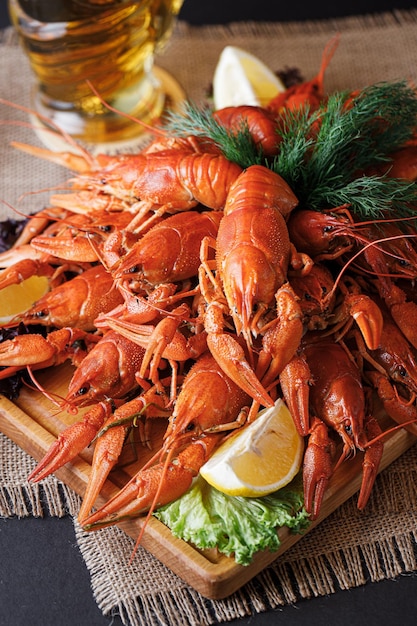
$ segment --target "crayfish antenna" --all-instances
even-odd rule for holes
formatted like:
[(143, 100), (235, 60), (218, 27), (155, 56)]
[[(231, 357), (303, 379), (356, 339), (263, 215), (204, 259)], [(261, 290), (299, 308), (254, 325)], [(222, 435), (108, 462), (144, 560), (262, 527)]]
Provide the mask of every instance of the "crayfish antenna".
[[(56, 393), (48, 392), (36, 379), (31, 368), (28, 364), (26, 367), (28, 374), (30, 378), (33, 383), (34, 387), (31, 387), (26, 381), (25, 383), (29, 388), (34, 389), (42, 393), (42, 395), (52, 402), (57, 408), (61, 409), (65, 408), (66, 404), (65, 399), (60, 395)], [(78, 409), (72, 406), (68, 406), (67, 409), (69, 413), (76, 414)]]
[(3, 205), (9, 209), (14, 213), (23, 219), (27, 219), (34, 218), (37, 216), (35, 215), (27, 215), (27, 213), (20, 211), (15, 207), (5, 200), (3, 199), (0, 200)]
[[(95, 161), (92, 155), (85, 149), (81, 145), (77, 143), (75, 139), (51, 119), (23, 105), (17, 104), (0, 97), (0, 104), (14, 108), (35, 117), (45, 124), (45, 126), (42, 130), (54, 136), (58, 136), (63, 139), (64, 139), (67, 144), (76, 150), (79, 155), (83, 155), (84, 161), (90, 164), (90, 169), (95, 166)], [(20, 144), (20, 142), (11, 142), (11, 145), (16, 147), (25, 146), (27, 144)], [(30, 154), (36, 154), (37, 148), (28, 145), (27, 148), (35, 148), (31, 151), (27, 150)], [(54, 160), (52, 157), (53, 154), (58, 154), (50, 151), (50, 160)], [(22, 123), (22, 125), (34, 127), (34, 125), (29, 125), (26, 123)]]
[(341, 34), (340, 32), (335, 34), (326, 45), (323, 52), (321, 64), (319, 72), (316, 80), (318, 85), (322, 86), (324, 81), (324, 76), (327, 69), (336, 51), (340, 41)]
[(145, 129), (151, 133), (155, 135), (166, 136), (166, 132), (161, 128), (156, 127), (141, 120), (125, 112), (121, 111), (107, 103), (98, 92), (91, 82), (90, 80), (86, 80), (87, 84), (103, 106), (104, 106), (110, 111), (114, 113), (119, 116), (123, 117), (141, 126)]
[(164, 484), (164, 480), (167, 474), (169, 466), (174, 455), (174, 450), (171, 450), (167, 455), (162, 470), (161, 475), (161, 479), (151, 505), (145, 519), (131, 555), (129, 562), (131, 564), (138, 549), (141, 544), (145, 530), (157, 506), (158, 500)]

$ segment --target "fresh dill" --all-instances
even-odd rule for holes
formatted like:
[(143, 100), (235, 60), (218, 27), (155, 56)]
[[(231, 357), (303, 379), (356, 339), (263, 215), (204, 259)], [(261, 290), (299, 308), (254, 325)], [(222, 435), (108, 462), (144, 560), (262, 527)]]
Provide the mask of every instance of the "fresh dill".
[(375, 219), (388, 210), (403, 215), (414, 214), (417, 201), (417, 184), (383, 175), (373, 175), (372, 169), (385, 162), (389, 170), (390, 155), (413, 137), (417, 128), (417, 97), (415, 91), (404, 82), (373, 84), (353, 94), (344, 91), (331, 94), (318, 110), (310, 111), (308, 105), (296, 110), (284, 110), (277, 118), (278, 155), (268, 160), (254, 143), (248, 125), (244, 123), (237, 129), (227, 129), (215, 120), (209, 107), (201, 109), (188, 102), (180, 114), (171, 113), (167, 123), (167, 129), (178, 136), (194, 135), (215, 143), (227, 158), (245, 168), (256, 163), (266, 165), (285, 179), (299, 199), (300, 204), (320, 211), (347, 203), (361, 219)]
[(309, 114), (308, 108), (283, 113), (281, 125), (280, 151), (270, 166), (285, 179), (294, 191), (302, 204), (317, 210), (329, 208), (347, 203), (361, 219), (374, 218), (382, 215), (384, 211), (391, 210), (400, 215), (415, 213), (409, 204), (417, 202), (417, 186), (413, 183), (385, 176), (370, 175), (370, 168), (389, 161), (389, 155), (402, 146), (413, 136), (417, 126), (417, 99), (413, 90), (402, 82), (393, 84), (383, 83), (365, 88), (352, 99), (347, 92), (332, 94), (320, 109)]
[(343, 186), (332, 188), (322, 187), (315, 198), (314, 189), (310, 195), (309, 204), (310, 208), (338, 207), (345, 204), (350, 205), (352, 212), (356, 213), (360, 218), (373, 220), (386, 217), (388, 212), (397, 217), (416, 216), (417, 184), (406, 180), (386, 177), (368, 176), (362, 176), (354, 179)]

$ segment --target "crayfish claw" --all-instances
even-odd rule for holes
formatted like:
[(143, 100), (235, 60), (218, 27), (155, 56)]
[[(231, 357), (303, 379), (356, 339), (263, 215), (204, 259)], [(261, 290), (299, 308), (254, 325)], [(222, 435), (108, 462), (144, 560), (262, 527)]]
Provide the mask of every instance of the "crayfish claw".
[(304, 505), (312, 520), (317, 519), (320, 511), (324, 495), (329, 481), (333, 473), (333, 464), (332, 460), (334, 451), (334, 443), (330, 440), (327, 427), (321, 420), (315, 417), (311, 429), (308, 444), (305, 452), (303, 466)]
[(55, 356), (56, 352), (54, 346), (40, 334), (28, 334), (26, 335), (18, 335), (12, 339), (5, 340), (0, 346), (0, 366), (21, 366), (22, 368), (28, 365), (36, 365), (43, 364), (48, 365), (50, 360)]
[(309, 390), (312, 380), (310, 370), (304, 355), (295, 355), (282, 371), (279, 378), (282, 391), (287, 405), (293, 418), (296, 428), (301, 436), (308, 436), (310, 429), (309, 400)]
[[(189, 471), (184, 472), (182, 467), (171, 464), (163, 479), (163, 488), (160, 489), (163, 466), (159, 464), (148, 469), (139, 471), (125, 486), (122, 490), (118, 493), (101, 508), (81, 521), (83, 528), (88, 531), (112, 525), (124, 519), (137, 517), (149, 510), (151, 506), (158, 507), (181, 496), (191, 484), (193, 476)], [(154, 505), (154, 501), (156, 493), (159, 493), (159, 499)]]
[(17, 141), (12, 141), (10, 145), (32, 156), (38, 157), (70, 169), (79, 173), (86, 173), (91, 171), (92, 163), (81, 153), (77, 155), (71, 151), (57, 152), (47, 149), (27, 144)]
[(198, 473), (201, 467), (209, 457), (214, 448), (224, 435), (217, 433), (209, 435), (205, 435), (203, 439), (196, 439), (173, 460), (169, 455), (165, 461), (141, 470), (127, 483), (123, 489), (119, 492), (100, 509), (90, 515), (82, 521), (83, 528), (88, 531), (115, 524), (122, 519), (136, 517), (146, 512), (150, 512), (163, 505), (175, 500), (185, 493), (192, 483), (193, 479)]
[(380, 344), (383, 325), (383, 315), (378, 305), (372, 299), (365, 295), (361, 294), (350, 294), (346, 296), (345, 301), (351, 316), (357, 324), (368, 348), (372, 350), (377, 349)]
[(366, 448), (362, 465), (363, 471), (362, 482), (357, 504), (359, 511), (364, 509), (368, 501), (377, 476), (383, 452), (384, 446), (383, 442), (379, 438), (382, 432), (377, 420), (373, 416), (368, 416), (365, 422), (365, 433), (368, 439), (368, 444)]
[(220, 333), (216, 335), (208, 335), (207, 340), (207, 344), (213, 356), (226, 375), (238, 386), (260, 404), (266, 407), (270, 407), (274, 405), (273, 401), (258, 378), (246, 359), (243, 350), (233, 337), (229, 335)]
[(82, 421), (74, 423), (63, 431), (55, 442), (50, 447), (48, 451), (28, 477), (29, 482), (38, 482), (42, 480), (70, 461), (85, 448), (89, 445), (111, 410), (110, 403), (103, 402), (96, 405), (89, 410), (84, 416)]

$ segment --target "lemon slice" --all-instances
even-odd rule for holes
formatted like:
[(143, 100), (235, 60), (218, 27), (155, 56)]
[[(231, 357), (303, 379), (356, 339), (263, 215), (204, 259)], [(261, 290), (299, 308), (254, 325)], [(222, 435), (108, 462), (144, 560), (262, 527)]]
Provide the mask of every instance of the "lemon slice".
[(297, 433), (291, 414), (283, 401), (279, 399), (273, 407), (261, 411), (253, 423), (241, 429), (227, 439), (215, 452), (208, 462), (201, 467), (200, 473), (207, 482), (220, 491), (228, 495), (254, 497), (266, 495), (284, 487), (293, 479), (300, 469), (304, 448), (303, 438)]
[(17, 284), (10, 285), (0, 290), (0, 325), (6, 324), (12, 320), (14, 316), (25, 312), (41, 297), (49, 290), (49, 280), (44, 276), (33, 276)]
[(222, 52), (215, 70), (213, 80), (213, 96), (215, 110), (231, 106), (249, 105), (258, 106), (264, 106), (280, 92), (285, 91), (285, 87), (281, 80), (261, 61), (255, 56), (237, 47), (227, 45)]

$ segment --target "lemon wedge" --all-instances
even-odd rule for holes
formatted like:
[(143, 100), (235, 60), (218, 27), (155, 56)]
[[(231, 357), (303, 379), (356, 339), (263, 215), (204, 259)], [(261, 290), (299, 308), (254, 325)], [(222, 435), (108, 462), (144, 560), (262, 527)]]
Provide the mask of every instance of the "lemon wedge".
[(220, 56), (213, 76), (213, 90), (214, 108), (219, 109), (231, 106), (249, 105), (258, 106), (264, 106), (280, 92), (285, 91), (285, 87), (281, 80), (257, 57), (235, 46), (226, 46)]
[(44, 276), (32, 276), (17, 284), (10, 285), (0, 290), (0, 325), (4, 325), (11, 321), (17, 315), (26, 312), (31, 306), (49, 290), (49, 280)]
[(273, 407), (262, 410), (251, 424), (240, 429), (226, 440), (200, 469), (201, 476), (211, 485), (227, 495), (253, 497), (263, 496), (282, 488), (292, 480), (300, 469), (304, 450), (304, 439), (297, 433), (291, 414), (283, 401), (279, 398)]

